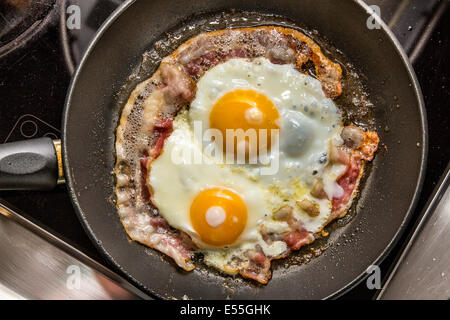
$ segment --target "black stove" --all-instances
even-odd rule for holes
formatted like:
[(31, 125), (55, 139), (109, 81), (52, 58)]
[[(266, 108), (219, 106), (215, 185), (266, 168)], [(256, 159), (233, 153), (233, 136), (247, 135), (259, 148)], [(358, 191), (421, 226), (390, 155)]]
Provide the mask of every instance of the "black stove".
[[(3, 0), (0, 4), (0, 143), (8, 142), (44, 136), (59, 138), (63, 105), (70, 78), (90, 40), (103, 22), (122, 1), (118, 0)], [(401, 249), (440, 177), (443, 173), (450, 159), (450, 149), (448, 145), (449, 119), (449, 79), (450, 70), (449, 47), (450, 13), (448, 0), (365, 0), (370, 5), (378, 5), (383, 19), (391, 28), (401, 43), (413, 64), (423, 91), (428, 116), (429, 134), (429, 148), (426, 177), (418, 204), (407, 230), (394, 249), (381, 265), (382, 274), (386, 274)], [(51, 192), (1, 192), (0, 201), (22, 213), (26, 217), (99, 262), (108, 265), (91, 243), (76, 216), (64, 185)], [(341, 298), (346, 299), (369, 299), (374, 297), (375, 291), (367, 289), (364, 281)], [(78, 21), (77, 10), (81, 13)]]

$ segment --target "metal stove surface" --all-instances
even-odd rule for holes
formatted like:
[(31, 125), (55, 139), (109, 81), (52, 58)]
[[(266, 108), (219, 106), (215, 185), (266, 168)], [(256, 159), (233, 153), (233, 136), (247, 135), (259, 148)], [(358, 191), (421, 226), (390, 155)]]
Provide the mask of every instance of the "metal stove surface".
[[(40, 31), (37, 35), (19, 38), (11, 48), (11, 41), (0, 42), (0, 143), (43, 136), (60, 137), (60, 125), (63, 105), (70, 78), (86, 47), (100, 25), (123, 0), (91, 0), (47, 1), (49, 6), (47, 12), (34, 18), (39, 21)], [(444, 171), (450, 158), (448, 143), (449, 119), (447, 102), (450, 98), (447, 77), (450, 69), (448, 36), (449, 18), (448, 1), (428, 0), (366, 0), (367, 4), (380, 6), (381, 16), (394, 32), (410, 57), (419, 79), (424, 95), (428, 116), (430, 145), (426, 177), (418, 205), (408, 229), (411, 229), (421, 212), (435, 185)], [(94, 259), (103, 264), (108, 265), (90, 242), (74, 212), (64, 186), (60, 186), (56, 190), (49, 192), (1, 192), (0, 202), (19, 211), (23, 215)], [(65, 28), (66, 8), (71, 5), (77, 5), (81, 10), (81, 28), (72, 30)], [(362, 299), (372, 298), (376, 292), (368, 289), (363, 282), (341, 298)], [(386, 274), (390, 268), (409, 232), (407, 231), (399, 243), (381, 265), (382, 274)], [(8, 20), (0, 9), (0, 18), (7, 26)], [(4, 50), (5, 43), (10, 45), (8, 51)]]

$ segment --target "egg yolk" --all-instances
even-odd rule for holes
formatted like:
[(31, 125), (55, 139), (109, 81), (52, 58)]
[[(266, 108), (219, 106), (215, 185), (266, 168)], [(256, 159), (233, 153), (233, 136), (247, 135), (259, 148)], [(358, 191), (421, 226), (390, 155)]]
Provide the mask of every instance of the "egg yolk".
[(193, 228), (198, 234), (201, 240), (205, 243), (215, 246), (224, 246), (232, 244), (239, 236), (245, 228), (247, 221), (247, 209), (245, 204), (241, 197), (231, 190), (223, 188), (212, 188), (204, 191), (197, 195), (190, 207), (190, 217)]
[[(223, 147), (224, 152), (227, 151), (226, 145), (234, 146), (234, 154), (238, 152), (238, 145), (245, 143), (244, 149), (239, 150), (245, 150), (247, 156), (251, 149), (255, 155), (259, 154), (259, 151), (263, 149), (269, 151), (271, 147), (271, 143), (272, 129), (279, 129), (279, 115), (278, 111), (270, 99), (263, 94), (252, 90), (239, 89), (228, 93), (223, 96), (216, 102), (211, 111), (210, 116), (210, 127), (219, 130), (222, 134), (224, 144)], [(255, 134), (253, 139), (248, 135), (239, 137), (237, 134), (231, 135), (227, 135), (227, 129), (235, 130), (242, 129), (245, 133), (249, 129), (254, 129)], [(261, 128), (265, 130), (266, 134), (260, 135)]]

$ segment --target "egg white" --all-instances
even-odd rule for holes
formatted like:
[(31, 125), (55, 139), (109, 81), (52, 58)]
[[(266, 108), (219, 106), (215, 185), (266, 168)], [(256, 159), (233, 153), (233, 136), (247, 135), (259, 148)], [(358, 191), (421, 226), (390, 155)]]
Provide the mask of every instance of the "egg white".
[[(320, 206), (320, 214), (313, 218), (297, 206), (295, 201), (312, 198), (309, 192), (316, 181), (321, 177), (332, 195), (340, 189), (335, 180), (346, 168), (327, 166), (330, 141), (337, 141), (342, 127), (340, 112), (333, 101), (325, 96), (319, 81), (296, 70), (293, 65), (277, 65), (264, 58), (251, 59), (231, 59), (210, 69), (198, 80), (196, 96), (188, 110), (180, 113), (175, 120), (173, 133), (165, 142), (162, 154), (152, 162), (147, 181), (152, 193), (152, 201), (171, 226), (188, 233), (203, 252), (206, 262), (224, 271), (232, 256), (242, 256), (245, 251), (258, 245), (267, 256), (278, 256), (287, 250), (284, 241), (275, 241), (269, 244), (262, 239), (261, 229), (282, 235), (290, 230), (286, 222), (275, 220), (272, 215), (282, 206), (289, 205), (293, 208), (295, 217), (302, 222), (303, 228), (314, 233), (322, 229), (327, 222), (331, 212), (331, 200), (312, 199)], [(272, 147), (269, 158), (279, 158), (279, 170), (273, 175), (260, 175), (264, 164), (248, 165), (226, 165), (222, 158), (216, 157), (205, 151), (205, 146), (210, 147), (214, 142), (208, 137), (194, 135), (193, 127), (200, 122), (204, 133), (209, 127), (209, 115), (216, 101), (227, 93), (239, 89), (253, 90), (263, 94), (273, 102), (280, 115), (280, 139), (276, 148)], [(235, 243), (223, 248), (214, 248), (202, 242), (190, 223), (189, 208), (194, 198), (202, 191), (213, 187), (227, 187), (238, 193), (247, 205), (248, 221), (244, 231)]]

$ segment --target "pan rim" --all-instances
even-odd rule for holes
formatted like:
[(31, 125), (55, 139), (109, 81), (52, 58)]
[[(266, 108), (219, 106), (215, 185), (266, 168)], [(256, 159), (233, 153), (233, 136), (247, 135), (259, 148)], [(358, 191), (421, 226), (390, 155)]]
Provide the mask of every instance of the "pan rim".
[[(164, 299), (165, 298), (159, 295), (136, 279), (123, 268), (108, 252), (99, 242), (86, 218), (77, 198), (74, 188), (74, 183), (70, 173), (71, 172), (66, 142), (67, 134), (66, 128), (68, 123), (70, 105), (75, 86), (85, 64), (91, 53), (95, 48), (97, 43), (103, 35), (121, 14), (137, 0), (128, 0), (121, 4), (101, 26), (90, 43), (77, 68), (70, 82), (64, 105), (62, 121), (62, 154), (65, 177), (68, 190), (73, 207), (86, 233), (97, 249), (107, 260), (129, 280), (139, 287), (144, 289), (152, 295), (156, 297)], [(422, 92), (414, 70), (406, 54), (394, 34), (379, 16), (375, 15), (373, 16), (395, 49), (402, 63), (406, 70), (412, 85), (418, 104), (422, 129), (422, 140), (421, 157), (419, 173), (413, 197), (402, 221), (396, 232), (385, 248), (370, 265), (376, 265), (382, 262), (398, 242), (411, 218), (413, 212), (416, 207), (422, 188), (425, 176), (428, 151), (428, 127), (426, 110)], [(350, 282), (343, 287), (321, 299), (336, 299), (345, 294), (364, 280), (368, 275), (364, 270)], [(363, 11), (370, 13), (372, 9), (362, 0), (353, 0), (351, 1), (360, 6)]]
[[(403, 64), (406, 69), (412, 84), (419, 105), (420, 117), (422, 124), (422, 138), (423, 142), (422, 149), (422, 157), (419, 176), (416, 185), (413, 198), (401, 224), (394, 236), (389, 243), (377, 258), (373, 261), (371, 265), (377, 265), (383, 261), (397, 243), (403, 234), (408, 223), (411, 219), (412, 214), (416, 207), (422, 188), (425, 176), (428, 153), (428, 126), (426, 109), (422, 91), (415, 72), (402, 46), (392, 31), (378, 15), (373, 15), (373, 17), (387, 35), (400, 57)], [(326, 297), (323, 299), (336, 299), (345, 294), (364, 280), (368, 275), (364, 270), (359, 276), (342, 288)], [(371, 12), (370, 6), (366, 4), (363, 0), (353, 0), (367, 12)]]

